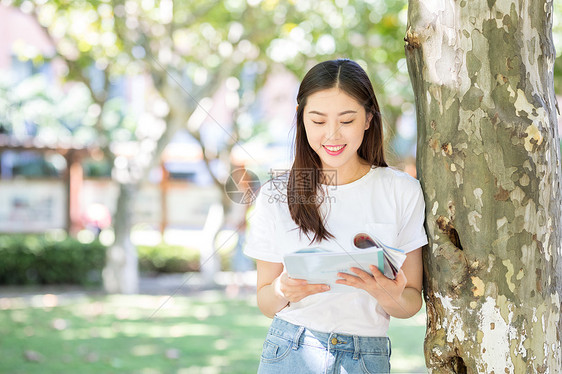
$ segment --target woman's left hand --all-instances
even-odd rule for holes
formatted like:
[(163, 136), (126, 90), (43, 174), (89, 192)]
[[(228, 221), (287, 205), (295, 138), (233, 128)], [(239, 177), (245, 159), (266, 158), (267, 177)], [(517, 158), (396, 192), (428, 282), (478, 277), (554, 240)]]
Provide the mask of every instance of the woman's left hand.
[(407, 284), (407, 280), (402, 268), (398, 272), (395, 279), (388, 279), (375, 265), (370, 265), (371, 274), (359, 268), (353, 267), (350, 269), (355, 275), (340, 272), (337, 276), (343, 279), (337, 279), (336, 283), (345, 285), (365, 290), (371, 295), (376, 298), (379, 303), (385, 305), (389, 305), (394, 303), (398, 303)]

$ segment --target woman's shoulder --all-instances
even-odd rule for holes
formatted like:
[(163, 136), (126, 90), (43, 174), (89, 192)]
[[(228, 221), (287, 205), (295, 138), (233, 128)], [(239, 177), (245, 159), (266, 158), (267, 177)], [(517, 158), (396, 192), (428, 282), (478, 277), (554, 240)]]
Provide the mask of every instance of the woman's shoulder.
[(414, 182), (418, 182), (418, 180), (406, 172), (392, 166), (388, 166), (384, 167), (376, 167), (376, 169), (381, 175), (384, 178)]
[(378, 180), (384, 183), (389, 186), (394, 186), (394, 188), (417, 189), (419, 188), (420, 184), (418, 180), (409, 174), (403, 171), (391, 166), (385, 167), (377, 167), (379, 176)]

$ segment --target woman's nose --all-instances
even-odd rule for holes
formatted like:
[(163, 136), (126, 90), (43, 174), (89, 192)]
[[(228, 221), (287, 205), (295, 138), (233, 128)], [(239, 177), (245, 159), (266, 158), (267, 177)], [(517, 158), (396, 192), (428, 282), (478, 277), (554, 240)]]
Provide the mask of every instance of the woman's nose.
[(342, 125), (337, 122), (333, 122), (328, 125), (327, 130), (327, 135), (328, 139), (332, 140), (341, 138), (341, 129)]

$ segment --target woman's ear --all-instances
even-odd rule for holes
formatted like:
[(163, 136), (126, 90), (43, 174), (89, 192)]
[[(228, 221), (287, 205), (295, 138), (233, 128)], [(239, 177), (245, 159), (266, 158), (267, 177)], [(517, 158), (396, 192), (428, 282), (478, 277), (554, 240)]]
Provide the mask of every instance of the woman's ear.
[(371, 112), (367, 113), (365, 126), (365, 130), (367, 130), (370, 126), (370, 124), (373, 118), (373, 114), (374, 113)]

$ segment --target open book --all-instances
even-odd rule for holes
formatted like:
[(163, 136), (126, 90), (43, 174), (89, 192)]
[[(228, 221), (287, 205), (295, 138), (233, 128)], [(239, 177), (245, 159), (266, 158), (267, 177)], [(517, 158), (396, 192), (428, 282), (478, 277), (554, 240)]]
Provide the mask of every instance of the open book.
[(376, 265), (382, 273), (393, 280), (406, 258), (404, 251), (390, 247), (384, 244), (374, 236), (364, 233), (354, 235), (352, 249), (340, 252), (329, 251), (321, 248), (306, 248), (284, 256), (284, 261), (289, 277), (296, 279), (304, 279), (311, 283), (329, 284), (332, 292), (349, 292), (358, 290), (353, 287), (335, 283), (338, 272), (344, 272), (355, 275), (349, 268), (354, 267), (360, 268), (371, 274), (369, 266)]

